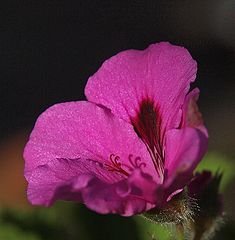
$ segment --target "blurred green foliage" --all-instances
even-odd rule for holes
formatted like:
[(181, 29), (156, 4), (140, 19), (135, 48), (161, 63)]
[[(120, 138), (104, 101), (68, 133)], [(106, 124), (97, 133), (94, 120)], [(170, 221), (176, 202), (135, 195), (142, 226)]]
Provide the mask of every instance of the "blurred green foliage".
[(220, 187), (222, 191), (225, 191), (226, 188), (233, 179), (235, 179), (235, 165), (234, 160), (229, 158), (228, 156), (219, 153), (213, 152), (209, 152), (211, 153), (207, 153), (207, 154), (197, 167), (196, 172), (200, 172), (204, 170), (209, 170), (214, 174), (217, 172), (222, 173), (222, 179)]
[(13, 240), (42, 240), (38, 236), (32, 233), (28, 232), (24, 232), (23, 230), (16, 226), (11, 224), (2, 224), (1, 222), (0, 231), (0, 239)]
[(165, 226), (147, 221), (142, 217), (140, 216), (136, 216), (135, 219), (139, 231), (138, 231), (140, 239), (143, 240), (150, 240), (154, 239), (159, 240), (168, 240), (172, 239), (172, 232), (174, 232), (173, 227), (174, 226), (168, 225), (170, 226)]
[[(69, 202), (60, 202), (49, 208), (35, 208), (28, 210), (21, 210), (0, 208), (0, 240), (86, 240), (126, 240), (168, 240), (177, 239), (175, 229), (171, 226), (163, 227), (163, 226), (148, 222), (140, 216), (129, 218), (122, 217), (115, 215), (100, 215), (88, 210), (83, 205)], [(209, 153), (196, 170), (201, 171), (205, 169), (210, 170), (214, 173), (218, 171), (223, 172), (222, 188), (224, 191), (235, 175), (235, 164), (227, 158), (220, 154), (213, 153)], [(219, 233), (217, 239), (222, 236), (226, 236), (225, 240), (235, 239), (235, 227), (233, 222), (227, 222)]]
[[(72, 206), (65, 204), (60, 203), (50, 208), (37, 208), (29, 210), (3, 209), (0, 212), (0, 239), (14, 240), (15, 239), (24, 239), (36, 240), (40, 239), (44, 240), (55, 239), (77, 239), (78, 234), (77, 225), (78, 223), (71, 211)], [(13, 237), (17, 235), (17, 238)]]
[(132, 239), (138, 240), (137, 227), (133, 218), (125, 218), (114, 215), (99, 215), (89, 210), (80, 204), (65, 202), (60, 202), (49, 208), (36, 208), (29, 210), (1, 209), (0, 214), (0, 240), (46, 240), (76, 240), (80, 239), (85, 240), (101, 239), (99, 240), (108, 239), (116, 240), (123, 239)]

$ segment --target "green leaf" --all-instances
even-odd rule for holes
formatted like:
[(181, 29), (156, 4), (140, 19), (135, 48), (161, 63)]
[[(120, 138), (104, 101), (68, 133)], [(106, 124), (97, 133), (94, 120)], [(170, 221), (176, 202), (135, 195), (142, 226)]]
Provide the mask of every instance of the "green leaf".
[(220, 172), (222, 173), (221, 190), (224, 191), (228, 185), (235, 177), (235, 165), (233, 159), (230, 159), (229, 157), (219, 153), (213, 152), (211, 152), (206, 155), (197, 168), (196, 171), (200, 172), (204, 170), (209, 170), (214, 174), (219, 171)]

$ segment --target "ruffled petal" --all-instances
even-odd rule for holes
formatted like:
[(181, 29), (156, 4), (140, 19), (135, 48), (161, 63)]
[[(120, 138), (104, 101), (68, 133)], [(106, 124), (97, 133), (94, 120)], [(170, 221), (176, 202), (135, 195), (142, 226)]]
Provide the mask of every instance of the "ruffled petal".
[(144, 101), (153, 102), (161, 118), (161, 128), (164, 132), (168, 129), (178, 127), (181, 119), (180, 110), (184, 102), (187, 93), (189, 89), (189, 84), (194, 81), (196, 73), (196, 63), (185, 48), (176, 46), (164, 42), (157, 44), (153, 44), (143, 51), (137, 50), (128, 50), (120, 53), (104, 62), (100, 69), (89, 79), (85, 89), (85, 93), (88, 100), (105, 106), (111, 109), (112, 112), (119, 117), (129, 122), (137, 115)]
[(138, 169), (136, 169), (129, 178), (116, 183), (111, 185), (104, 184), (100, 182), (98, 185), (95, 180), (92, 185), (84, 190), (82, 194), (83, 200), (87, 207), (99, 213), (105, 214), (110, 213), (117, 213), (124, 216), (131, 216), (148, 210), (156, 206), (156, 191), (157, 185), (148, 174), (144, 174)]
[(122, 177), (126, 177), (136, 168), (141, 168), (145, 172), (154, 175), (152, 161), (145, 146), (135, 133), (132, 125), (116, 117), (107, 109), (85, 101), (73, 102), (57, 104), (51, 107), (47, 110), (39, 117), (31, 134), (29, 141), (26, 146), (24, 153), (25, 163), (25, 175), (28, 180), (32, 171), (38, 166), (47, 164), (49, 161), (59, 159), (76, 159), (80, 158), (86, 161), (92, 161), (106, 167), (106, 170)]
[(34, 169), (30, 178), (28, 188), (28, 197), (32, 204), (50, 206), (55, 201), (59, 199), (66, 200), (71, 200), (83, 203), (89, 208), (101, 214), (113, 213), (117, 213), (124, 216), (130, 216), (150, 209), (151, 208), (155, 207), (156, 197), (156, 188), (157, 186), (150, 175), (144, 173), (139, 169), (135, 169), (132, 173), (129, 178), (112, 181), (113, 177), (113, 173), (107, 171), (100, 165), (95, 164), (94, 162), (83, 159), (70, 160), (68, 159), (56, 159), (58, 160), (53, 160), (44, 165), (40, 166)]

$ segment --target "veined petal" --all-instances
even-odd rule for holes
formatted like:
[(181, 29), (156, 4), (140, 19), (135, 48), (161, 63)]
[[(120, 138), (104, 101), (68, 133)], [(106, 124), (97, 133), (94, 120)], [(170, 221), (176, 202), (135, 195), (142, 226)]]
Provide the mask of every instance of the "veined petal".
[(82, 101), (57, 104), (48, 109), (38, 118), (24, 151), (25, 165), (25, 177), (29, 183), (28, 190), (28, 197), (32, 203), (49, 206), (57, 199), (72, 200), (83, 203), (91, 209), (99, 213), (117, 213), (121, 215), (128, 216), (146, 211), (154, 207), (160, 208), (175, 194), (179, 192), (188, 182), (195, 167), (204, 154), (207, 148), (207, 133), (196, 104), (199, 93), (197, 89), (188, 94), (190, 83), (194, 81), (196, 73), (196, 63), (186, 49), (166, 43), (152, 44), (144, 51), (134, 50), (124, 51), (106, 61), (101, 67), (96, 74), (89, 78), (85, 91), (87, 98), (90, 102)]
[(29, 141), (26, 146), (24, 153), (25, 163), (25, 175), (28, 181), (34, 169), (41, 165), (45, 165), (50, 161), (58, 159), (83, 159), (87, 161), (92, 161), (105, 167), (107, 171), (111, 171), (115, 175), (117, 175), (116, 180), (127, 177), (135, 168), (141, 168), (143, 172), (147, 172), (157, 178), (156, 174), (152, 174), (154, 170), (150, 156), (145, 146), (135, 133), (132, 125), (116, 117), (107, 109), (85, 101), (73, 102), (57, 104), (48, 109), (39, 117), (31, 134)]
[(178, 128), (181, 122), (182, 116), (182, 108), (190, 83), (194, 81), (196, 73), (196, 63), (185, 48), (171, 45), (165, 42), (151, 45), (146, 49), (142, 51), (138, 50), (128, 50), (120, 53), (106, 61), (96, 73), (89, 79), (85, 89), (85, 93), (88, 100), (108, 107), (117, 116), (132, 124), (138, 135), (146, 145), (150, 154), (157, 174), (161, 182), (163, 182), (164, 176), (164, 160), (165, 162), (164, 151), (165, 133), (170, 129)]
[(153, 101), (154, 105), (158, 107), (158, 111), (162, 120), (161, 127), (162, 131), (172, 128), (178, 127), (181, 118), (179, 110), (183, 104), (187, 93), (189, 89), (189, 84), (194, 81), (196, 73), (196, 63), (185, 48), (176, 46), (164, 42), (151, 45), (146, 49), (142, 51), (138, 50), (130, 50), (124, 51), (104, 62), (100, 69), (89, 79), (85, 89), (85, 93), (88, 100), (97, 103), (101, 104), (111, 109), (114, 114), (130, 123), (132, 118), (135, 118), (139, 111), (142, 103), (146, 99)]

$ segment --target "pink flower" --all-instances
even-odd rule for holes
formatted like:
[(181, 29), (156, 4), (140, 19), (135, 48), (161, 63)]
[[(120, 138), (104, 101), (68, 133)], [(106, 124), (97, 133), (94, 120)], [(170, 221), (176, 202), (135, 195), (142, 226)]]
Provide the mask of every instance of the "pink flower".
[(207, 133), (196, 104), (199, 94), (199, 90), (195, 89), (188, 93), (190, 83), (195, 80), (196, 72), (196, 63), (185, 48), (172, 45), (168, 43), (151, 44), (146, 50), (130, 50), (124, 51), (107, 60), (95, 74), (89, 78), (85, 91), (88, 101), (68, 102), (54, 105), (41, 114), (36, 123), (24, 151), (25, 165), (25, 176), (28, 182), (28, 198), (32, 204), (50, 206), (56, 199), (69, 200), (83, 203), (89, 208), (101, 214), (113, 213), (128, 216), (143, 212), (155, 207), (160, 208), (175, 194), (181, 191), (191, 178), (194, 169), (205, 153), (207, 148)]

